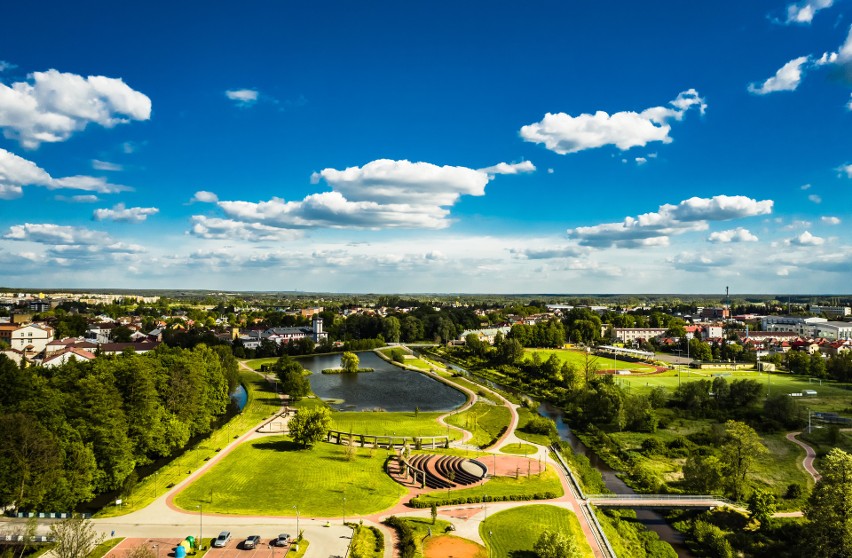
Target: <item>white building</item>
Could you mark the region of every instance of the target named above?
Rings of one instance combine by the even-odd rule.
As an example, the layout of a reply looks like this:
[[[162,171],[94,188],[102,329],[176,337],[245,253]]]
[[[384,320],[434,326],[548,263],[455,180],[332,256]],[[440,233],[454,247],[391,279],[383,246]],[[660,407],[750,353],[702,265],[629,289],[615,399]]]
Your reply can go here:
[[[835,321],[829,321],[825,318],[815,317],[769,316],[761,318],[762,329],[768,332],[774,332],[778,331],[795,333],[803,337],[816,338],[822,337],[831,340],[852,339],[852,323]]]
[[[11,332],[10,346],[13,349],[28,353],[40,353],[45,350],[48,343],[54,339],[54,332],[53,328],[44,324],[30,324],[21,327]]]
[[[832,318],[844,318],[852,315],[852,309],[847,306],[834,306],[812,305],[810,307],[810,312],[817,315],[822,314]]]
[[[614,338],[623,342],[634,342],[638,340],[651,340],[663,336],[667,330],[666,328],[613,328],[613,334]]]

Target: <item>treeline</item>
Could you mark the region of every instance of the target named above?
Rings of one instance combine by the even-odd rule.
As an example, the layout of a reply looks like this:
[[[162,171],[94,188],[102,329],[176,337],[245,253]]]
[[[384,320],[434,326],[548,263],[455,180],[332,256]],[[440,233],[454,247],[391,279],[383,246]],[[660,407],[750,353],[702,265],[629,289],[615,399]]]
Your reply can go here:
[[[144,355],[126,354],[114,357],[103,357],[84,363],[73,361],[56,368],[29,367],[22,369],[4,355],[0,357],[0,447],[0,505],[26,510],[67,511],[99,494],[123,489],[136,481],[135,467],[178,453],[194,437],[210,432],[215,421],[227,412],[230,393],[239,381],[237,363],[228,348],[199,345],[192,350],[162,346]]]

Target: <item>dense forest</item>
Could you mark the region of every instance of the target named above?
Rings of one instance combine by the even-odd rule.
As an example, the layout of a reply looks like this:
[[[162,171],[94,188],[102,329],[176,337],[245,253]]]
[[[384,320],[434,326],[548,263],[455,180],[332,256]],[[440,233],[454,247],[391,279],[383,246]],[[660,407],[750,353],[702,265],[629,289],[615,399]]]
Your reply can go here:
[[[238,383],[237,363],[229,348],[199,345],[191,349],[163,347],[143,355],[125,354],[114,357],[101,357],[89,363],[70,362],[58,368],[20,367],[4,356],[0,355],[0,439],[0,505],[25,510],[48,511],[68,511],[100,494],[121,489],[125,484],[134,482],[136,467],[179,452],[192,438],[210,432],[215,421],[227,412],[229,394]]]

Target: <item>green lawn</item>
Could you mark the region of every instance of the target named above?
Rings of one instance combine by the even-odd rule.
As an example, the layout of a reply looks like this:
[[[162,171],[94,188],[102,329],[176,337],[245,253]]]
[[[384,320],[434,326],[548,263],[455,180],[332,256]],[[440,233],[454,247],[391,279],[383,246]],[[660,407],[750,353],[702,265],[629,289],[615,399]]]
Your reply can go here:
[[[540,475],[533,474],[528,478],[525,471],[521,472],[519,478],[509,477],[494,477],[482,485],[471,488],[452,490],[448,492],[444,490],[438,490],[417,496],[419,501],[431,502],[444,500],[448,498],[481,498],[486,495],[492,498],[500,498],[504,496],[521,495],[531,495],[536,493],[553,492],[559,497],[564,494],[558,475],[552,469],[547,469]],[[487,462],[487,456],[480,459]]]
[[[511,411],[503,405],[499,406],[479,401],[465,411],[451,415],[446,419],[448,423],[473,433],[473,438],[467,443],[481,447],[488,447],[500,433],[502,429],[508,427],[511,417]]]
[[[332,417],[332,429],[355,434],[416,437],[425,436],[447,436],[447,428],[436,421],[437,417],[445,413],[423,412],[416,413],[412,412],[333,412]],[[460,438],[459,432],[450,430],[450,439],[456,439]]]
[[[243,361],[245,364],[254,370],[259,371],[262,365],[270,365],[276,363],[279,359],[279,357],[271,357],[267,358],[263,358],[251,359]]]
[[[123,537],[117,537],[108,539],[101,542],[87,554],[87,558],[102,558],[123,540]]]
[[[583,369],[586,357],[586,353],[583,351],[568,349],[525,349],[525,355],[531,359],[533,354],[538,354],[542,361],[546,361],[553,353],[563,362],[567,362],[576,366],[581,370]],[[642,363],[625,361],[602,356],[592,355],[593,359],[599,370],[610,370],[614,369],[625,370],[634,370],[644,372],[653,372],[655,367]]]
[[[545,446],[550,446],[550,441],[548,437],[544,435],[528,433],[522,430],[533,417],[537,416],[537,413],[522,406],[518,408],[518,424],[514,434],[519,438],[528,442]]]
[[[577,545],[583,558],[592,558],[594,554],[583,534],[578,520],[572,512],[563,508],[547,505],[529,505],[502,511],[489,516],[480,526],[480,534],[485,542],[492,558],[536,558],[533,548],[537,540],[545,530],[562,533],[569,536]]]
[[[129,496],[125,497],[121,507],[109,506],[98,512],[97,517],[109,517],[121,515],[143,508],[172,486],[185,478],[189,471],[195,470],[212,457],[235,438],[261,423],[264,418],[271,417],[280,407],[280,400],[266,381],[257,374],[249,372],[241,372],[241,381],[248,393],[248,401],[243,411],[198,444],[159,469],[155,475],[150,475],[139,481]]]
[[[518,443],[508,444],[502,447],[500,450],[503,453],[521,455],[530,455],[538,452],[538,448],[535,446],[530,444]]]
[[[293,506],[297,505],[302,516],[337,517],[343,515],[345,498],[346,515],[351,518],[389,508],[399,500],[406,490],[384,473],[384,463],[388,455],[387,450],[371,450],[367,448],[356,448],[353,460],[347,460],[345,447],[321,442],[309,449],[300,449],[285,436],[273,436],[241,445],[175,498],[175,503],[183,509],[192,510],[200,503],[210,513],[227,513],[251,515],[296,515]]]

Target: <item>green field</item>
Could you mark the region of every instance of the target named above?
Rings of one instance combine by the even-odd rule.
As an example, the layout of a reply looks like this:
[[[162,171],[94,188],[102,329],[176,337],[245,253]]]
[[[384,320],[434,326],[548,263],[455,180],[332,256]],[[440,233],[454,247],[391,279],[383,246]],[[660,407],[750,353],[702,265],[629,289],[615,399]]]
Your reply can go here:
[[[256,371],[259,371],[262,365],[270,365],[276,363],[279,359],[279,357],[271,357],[267,358],[250,359],[242,362],[251,368]]]
[[[538,452],[538,448],[534,445],[521,443],[516,443],[512,444],[508,444],[502,447],[500,450],[503,453],[521,455],[529,455],[534,454]]]
[[[537,556],[533,551],[534,544],[545,530],[566,534],[575,542],[583,558],[592,558],[594,554],[583,534],[578,520],[572,512],[563,508],[547,505],[529,505],[502,511],[489,516],[480,526],[480,534],[485,542],[492,558],[533,558]]]
[[[569,349],[525,349],[525,356],[531,359],[533,354],[538,354],[542,361],[546,361],[553,353],[563,362],[567,362],[576,366],[582,371],[585,364],[586,353],[582,351]],[[599,370],[610,370],[614,369],[623,370],[632,370],[644,372],[651,372],[655,371],[655,367],[642,363],[622,361],[602,356],[592,355],[591,360],[593,360]]]
[[[387,451],[356,448],[352,460],[347,460],[346,447],[321,442],[309,449],[301,449],[286,437],[274,436],[246,443],[237,448],[209,471],[176,497],[175,504],[183,509],[192,510],[200,503],[210,513],[225,513],[249,515],[296,515],[293,506],[297,506],[302,516],[341,517],[345,509],[347,517],[372,513],[391,507],[403,496],[405,489],[393,481],[384,471],[384,463],[388,455]]]
[[[436,418],[445,413],[423,412],[416,413],[412,412],[333,412],[332,417],[332,429],[357,434],[388,436],[406,436],[410,437],[433,436],[446,436],[448,429],[437,422]],[[450,439],[456,439],[460,438],[459,432],[450,430]]]
[[[507,428],[511,419],[511,411],[506,407],[480,401],[464,411],[449,416],[446,420],[449,424],[470,431],[474,435],[467,443],[481,447],[487,447],[501,433],[502,429]]]
[[[280,407],[280,401],[268,383],[260,375],[250,372],[241,372],[241,381],[248,394],[248,401],[242,412],[185,453],[160,468],[156,474],[148,476],[138,482],[129,496],[123,497],[123,505],[119,507],[112,506],[105,508],[98,513],[96,517],[110,517],[129,513],[147,506],[158,496],[166,492],[172,486],[185,478],[189,471],[195,470],[212,457],[235,438],[261,423],[264,419],[272,416]]]
[[[487,496],[491,498],[500,498],[504,496],[523,495],[531,495],[537,493],[552,492],[559,496],[564,494],[558,475],[552,469],[547,469],[540,476],[535,474],[526,478],[526,471],[521,472],[519,478],[509,477],[494,477],[482,485],[471,488],[452,490],[448,492],[442,489],[417,496],[418,501],[428,503],[433,501],[437,502],[449,498],[473,498],[478,499]]]

